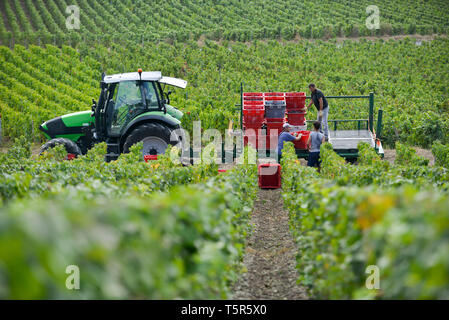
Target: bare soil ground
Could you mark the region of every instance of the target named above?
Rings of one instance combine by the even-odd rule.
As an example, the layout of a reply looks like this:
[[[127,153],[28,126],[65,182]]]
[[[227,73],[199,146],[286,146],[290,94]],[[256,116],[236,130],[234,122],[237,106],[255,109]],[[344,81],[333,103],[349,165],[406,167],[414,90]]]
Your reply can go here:
[[[4,139],[0,145],[0,153],[5,153],[12,147],[13,143],[12,141]],[[40,151],[41,145],[42,144],[37,143],[33,143],[31,146],[32,155],[38,155]]]
[[[280,189],[271,190],[267,189],[260,189],[254,208],[251,220],[254,230],[247,242],[243,263],[246,269],[234,286],[232,299],[252,299],[295,300],[308,298],[305,289],[296,283],[298,276],[296,269],[296,247],[289,230],[289,215],[283,208],[283,202]]]
[[[424,149],[417,147],[413,147],[416,151],[417,155],[424,157],[430,160],[429,163],[430,166],[434,166],[435,160],[431,150]],[[396,150],[392,149],[385,149],[384,152],[384,159],[389,162],[393,164],[396,158]]]

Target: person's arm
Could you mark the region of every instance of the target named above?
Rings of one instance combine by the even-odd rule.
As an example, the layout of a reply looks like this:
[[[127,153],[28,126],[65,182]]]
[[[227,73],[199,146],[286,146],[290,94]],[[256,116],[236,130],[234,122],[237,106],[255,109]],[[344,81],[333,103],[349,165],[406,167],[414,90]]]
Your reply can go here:
[[[298,137],[297,137],[291,133],[289,133],[287,138],[285,139],[288,141],[297,141],[299,140]]]
[[[311,145],[311,136],[309,135],[307,143],[307,147],[310,151]]]
[[[307,108],[310,108],[313,103],[313,99],[311,99],[309,104],[308,104]]]
[[[298,141],[302,138],[302,134],[298,134],[298,132],[296,136],[292,136],[294,137],[294,141]]]
[[[307,107],[307,109],[310,108],[313,103],[313,94],[311,94],[310,102]]]

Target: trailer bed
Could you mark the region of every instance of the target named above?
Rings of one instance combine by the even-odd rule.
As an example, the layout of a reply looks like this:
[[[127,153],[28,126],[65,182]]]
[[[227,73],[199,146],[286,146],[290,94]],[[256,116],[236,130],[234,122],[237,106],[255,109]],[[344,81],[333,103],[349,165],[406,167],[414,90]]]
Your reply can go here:
[[[338,151],[342,150],[357,150],[359,142],[364,142],[369,143],[371,147],[375,148],[375,142],[374,138],[372,134],[369,130],[339,130],[335,131],[329,131],[329,141],[332,145],[334,150]]]
[[[368,143],[371,147],[375,149],[378,154],[382,157],[384,156],[384,152],[381,144],[378,140],[377,145],[375,138],[372,133],[368,130],[329,130],[329,143],[331,143],[335,152],[339,155],[349,160],[355,161],[358,157],[358,145],[360,142],[364,142]],[[298,157],[303,158],[308,158],[309,150],[301,150],[297,149],[296,152]]]

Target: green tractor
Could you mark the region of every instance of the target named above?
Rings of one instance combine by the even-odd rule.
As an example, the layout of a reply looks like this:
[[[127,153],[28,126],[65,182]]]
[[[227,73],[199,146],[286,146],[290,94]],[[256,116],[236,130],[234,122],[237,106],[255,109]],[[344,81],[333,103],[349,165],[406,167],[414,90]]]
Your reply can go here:
[[[44,122],[40,127],[46,137],[50,140],[42,146],[41,153],[59,144],[64,145],[68,153],[72,157],[84,154],[98,142],[107,142],[107,148],[106,161],[116,160],[121,153],[129,152],[130,147],[136,143],[143,141],[143,155],[156,155],[164,153],[168,145],[176,145],[182,149],[182,136],[181,120],[183,113],[169,104],[171,91],[164,92],[166,84],[185,89],[187,84],[185,80],[162,76],[160,72],[143,72],[140,68],[138,72],[110,75],[103,74],[101,84],[101,91],[98,103],[93,100],[92,110],[72,113]]]

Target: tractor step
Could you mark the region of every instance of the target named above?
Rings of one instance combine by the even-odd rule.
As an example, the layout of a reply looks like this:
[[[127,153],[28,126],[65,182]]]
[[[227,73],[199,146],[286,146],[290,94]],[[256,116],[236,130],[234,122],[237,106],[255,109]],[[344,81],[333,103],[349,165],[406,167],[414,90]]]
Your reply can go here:
[[[120,154],[113,153],[109,153],[105,155],[105,161],[108,162],[114,161],[118,159],[119,155]]]
[[[118,142],[117,144],[117,139],[109,139],[106,141],[107,145],[107,153],[105,156],[105,161],[108,162],[117,160],[120,154],[120,146]]]

